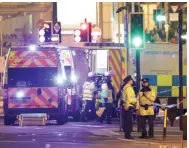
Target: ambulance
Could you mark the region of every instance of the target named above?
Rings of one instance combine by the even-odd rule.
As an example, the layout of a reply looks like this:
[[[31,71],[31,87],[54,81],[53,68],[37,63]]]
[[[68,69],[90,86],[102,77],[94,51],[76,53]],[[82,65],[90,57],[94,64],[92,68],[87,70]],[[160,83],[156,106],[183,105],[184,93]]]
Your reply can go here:
[[[14,124],[20,114],[41,113],[46,113],[49,120],[56,120],[57,124],[61,125],[67,122],[68,116],[67,109],[67,105],[65,97],[66,88],[67,88],[66,78],[66,74],[65,68],[61,66],[60,62],[59,53],[56,47],[44,47],[32,45],[25,47],[11,47],[7,55],[3,82],[4,86],[4,125],[10,125]]]

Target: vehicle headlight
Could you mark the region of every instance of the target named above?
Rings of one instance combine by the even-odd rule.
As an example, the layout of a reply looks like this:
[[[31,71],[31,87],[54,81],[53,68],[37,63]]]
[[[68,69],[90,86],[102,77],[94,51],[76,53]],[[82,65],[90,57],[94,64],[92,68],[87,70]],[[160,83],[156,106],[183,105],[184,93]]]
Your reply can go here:
[[[24,93],[22,91],[18,91],[16,94],[17,99],[18,98],[20,98],[24,97]]]
[[[56,83],[59,84],[63,84],[64,80],[62,76],[57,76],[55,79]]]
[[[73,75],[72,73],[71,78],[72,83],[73,82],[77,82],[77,78],[74,73]]]

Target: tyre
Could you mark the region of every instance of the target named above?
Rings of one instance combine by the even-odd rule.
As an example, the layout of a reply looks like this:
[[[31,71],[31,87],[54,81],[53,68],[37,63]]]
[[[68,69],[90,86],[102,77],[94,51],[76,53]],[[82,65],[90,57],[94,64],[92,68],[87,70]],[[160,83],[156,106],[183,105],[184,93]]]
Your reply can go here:
[[[16,119],[16,117],[8,116],[10,115],[5,115],[4,118],[4,125],[11,125],[15,123]]]
[[[57,124],[59,125],[63,125],[65,123],[64,119],[63,119],[59,117],[59,119],[57,119]]]
[[[57,121],[58,126],[59,125],[63,125],[63,124],[67,123],[68,119],[68,116],[66,114],[65,116],[61,115],[63,116],[58,116]]]

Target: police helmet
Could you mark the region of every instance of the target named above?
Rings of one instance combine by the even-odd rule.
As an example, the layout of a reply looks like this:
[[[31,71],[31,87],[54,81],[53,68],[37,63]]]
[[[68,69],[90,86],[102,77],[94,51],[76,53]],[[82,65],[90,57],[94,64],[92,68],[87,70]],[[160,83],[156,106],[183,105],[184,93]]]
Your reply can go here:
[[[95,75],[95,73],[93,72],[89,72],[88,75],[88,77],[94,77]]]
[[[140,80],[144,83],[148,83],[149,81],[149,79],[148,78],[144,78]]]
[[[130,76],[132,75],[127,75],[129,76],[125,77],[123,81],[126,83],[127,83],[131,80],[132,80],[134,79]]]

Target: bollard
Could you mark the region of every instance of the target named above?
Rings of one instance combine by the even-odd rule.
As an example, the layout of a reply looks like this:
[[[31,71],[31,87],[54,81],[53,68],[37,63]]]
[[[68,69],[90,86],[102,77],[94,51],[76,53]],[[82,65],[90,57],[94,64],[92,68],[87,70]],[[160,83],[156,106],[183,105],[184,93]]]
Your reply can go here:
[[[23,124],[23,117],[20,115],[18,116],[19,126],[22,126]]]
[[[166,138],[166,134],[167,122],[167,108],[165,108],[164,113],[164,118],[163,131],[163,140],[167,139]]]

